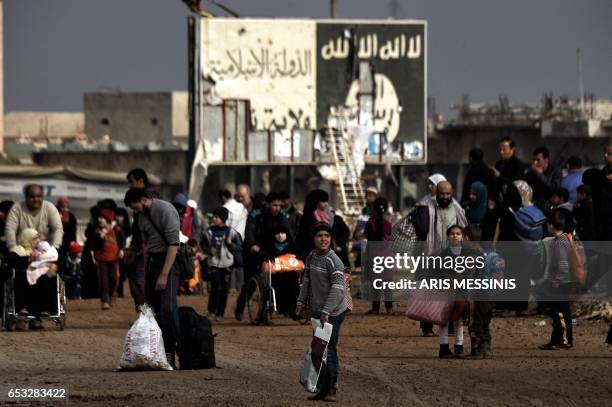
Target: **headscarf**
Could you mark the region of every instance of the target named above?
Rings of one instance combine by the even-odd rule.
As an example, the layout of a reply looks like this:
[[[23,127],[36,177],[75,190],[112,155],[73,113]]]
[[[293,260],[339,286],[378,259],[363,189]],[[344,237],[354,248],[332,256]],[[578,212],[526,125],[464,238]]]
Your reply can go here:
[[[436,173],[427,178],[433,185],[437,186],[439,182],[445,181],[447,180],[444,175],[443,175],[439,173]]]
[[[522,207],[527,207],[532,205],[533,191],[531,187],[525,181],[521,180],[516,180],[512,182],[517,188],[520,194],[522,202]]]
[[[329,208],[325,209],[320,209],[318,205],[322,202],[329,202],[329,197],[328,193],[322,190],[318,189],[312,191],[307,195],[306,200],[304,211],[305,214],[312,213],[315,222],[324,222],[331,225],[331,214]]]
[[[474,192],[476,196],[476,202],[469,202],[468,206],[468,210],[466,214],[467,218],[469,224],[481,224],[484,217],[486,213],[487,208],[488,194],[486,186],[482,182],[476,181],[470,185],[470,190]]]
[[[177,204],[183,206],[183,207],[187,207],[188,200],[186,196],[182,193],[177,193],[172,202],[173,204]]]
[[[17,242],[19,244],[15,246],[12,250],[16,254],[21,257],[28,257],[33,253],[34,249],[32,242],[33,238],[39,237],[39,233],[35,229],[31,228],[27,228],[20,232]]]
[[[57,201],[57,205],[59,208],[68,207],[69,205],[69,201],[68,197],[62,196],[64,197],[59,197]]]
[[[304,261],[314,246],[312,236],[312,228],[318,221],[315,215],[319,202],[325,202],[329,201],[329,196],[327,192],[320,189],[316,189],[311,191],[306,195],[303,214],[297,233],[295,241],[297,245],[299,253],[299,257]],[[333,223],[333,216],[331,220]]]
[[[68,223],[70,219],[70,215],[68,211],[65,212],[61,209],[70,207],[69,206],[69,201],[68,197],[62,196],[64,197],[59,197],[57,201],[57,207],[60,213],[62,223]]]
[[[314,212],[314,218],[315,218],[317,222],[323,222],[329,224],[330,224],[330,214],[328,210],[326,209],[320,209],[318,206],[317,208]]]

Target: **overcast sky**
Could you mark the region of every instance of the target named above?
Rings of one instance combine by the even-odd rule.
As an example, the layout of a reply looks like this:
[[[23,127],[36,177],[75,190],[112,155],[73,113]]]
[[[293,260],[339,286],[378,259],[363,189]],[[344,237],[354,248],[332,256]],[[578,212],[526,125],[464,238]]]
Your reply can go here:
[[[471,101],[496,101],[499,94],[506,94],[512,102],[537,102],[545,91],[577,97],[578,83],[576,48],[582,49],[584,88],[602,98],[612,99],[612,0],[396,0],[397,6],[392,6],[393,0],[338,0],[338,18],[388,18],[396,8],[398,18],[415,18],[428,20],[429,49],[429,95],[435,97],[438,110],[449,114],[448,106],[461,100],[462,94],[469,94]],[[190,14],[180,0],[4,0],[4,25],[5,111],[82,111],[82,92],[111,90],[134,91],[187,90],[187,46],[186,17]],[[329,17],[329,0],[219,0],[243,16],[262,17]],[[225,16],[222,11],[203,2],[212,11]]]

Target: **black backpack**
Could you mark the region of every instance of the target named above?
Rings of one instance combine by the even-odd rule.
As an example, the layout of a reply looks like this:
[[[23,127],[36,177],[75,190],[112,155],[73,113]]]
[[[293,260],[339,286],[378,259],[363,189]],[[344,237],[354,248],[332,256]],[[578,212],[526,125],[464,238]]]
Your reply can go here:
[[[216,367],[214,347],[214,337],[210,320],[207,317],[199,315],[192,307],[178,307],[174,313],[174,319],[178,346],[177,351],[181,370],[190,369],[208,369]]]

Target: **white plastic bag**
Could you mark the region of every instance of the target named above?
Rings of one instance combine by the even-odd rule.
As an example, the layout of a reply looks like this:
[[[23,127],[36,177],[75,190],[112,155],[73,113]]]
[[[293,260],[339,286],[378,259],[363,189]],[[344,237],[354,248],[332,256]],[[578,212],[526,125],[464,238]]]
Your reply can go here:
[[[333,326],[327,322],[322,326],[319,319],[311,318],[311,323],[314,330],[314,335],[310,345],[306,351],[304,357],[304,364],[300,374],[300,382],[306,390],[313,393],[317,391],[317,383],[322,368],[327,359],[327,349],[329,341],[331,337]]]
[[[173,370],[167,361],[163,340],[162,333],[155,319],[152,309],[145,303],[141,308],[141,312],[139,317],[130,328],[126,336],[123,353],[119,363],[118,370]]]

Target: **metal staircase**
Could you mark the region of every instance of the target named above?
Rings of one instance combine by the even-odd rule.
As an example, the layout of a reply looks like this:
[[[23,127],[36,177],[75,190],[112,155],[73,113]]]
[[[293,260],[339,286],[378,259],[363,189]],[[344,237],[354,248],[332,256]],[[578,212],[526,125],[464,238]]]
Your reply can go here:
[[[353,156],[353,147],[352,142],[347,131],[347,119],[343,109],[331,109],[326,128],[326,133],[329,140],[336,169],[337,176],[337,189],[344,214],[356,216],[360,214],[363,206],[365,206],[365,196],[360,178],[360,174],[357,173]]]

